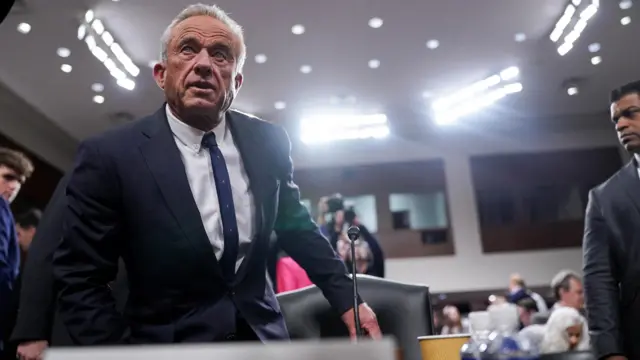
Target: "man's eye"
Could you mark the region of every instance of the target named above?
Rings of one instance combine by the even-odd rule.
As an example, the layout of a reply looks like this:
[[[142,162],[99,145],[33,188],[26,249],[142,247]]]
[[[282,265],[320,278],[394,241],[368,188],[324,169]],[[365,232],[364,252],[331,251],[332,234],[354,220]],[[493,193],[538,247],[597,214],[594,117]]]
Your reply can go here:
[[[214,54],[214,58],[222,60],[224,60],[228,57],[227,56],[224,52],[218,51],[217,50]]]
[[[188,46],[184,46],[181,50],[181,52],[186,53],[184,52],[188,53],[192,53],[196,51],[192,48],[194,47]]]

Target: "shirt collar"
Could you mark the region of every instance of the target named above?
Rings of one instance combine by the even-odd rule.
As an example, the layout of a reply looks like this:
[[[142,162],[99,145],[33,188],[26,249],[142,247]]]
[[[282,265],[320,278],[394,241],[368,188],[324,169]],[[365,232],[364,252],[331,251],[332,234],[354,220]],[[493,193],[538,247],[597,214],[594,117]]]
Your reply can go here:
[[[182,121],[175,116],[167,104],[165,109],[170,128],[174,136],[185,145],[197,152],[201,151],[202,143],[201,145],[202,139],[206,132],[202,131],[191,126]],[[219,145],[223,143],[227,133],[226,118],[224,115],[222,120],[212,131],[215,135],[217,144]]]
[[[635,154],[633,155],[635,158],[636,165],[639,169],[640,167],[640,154]]]

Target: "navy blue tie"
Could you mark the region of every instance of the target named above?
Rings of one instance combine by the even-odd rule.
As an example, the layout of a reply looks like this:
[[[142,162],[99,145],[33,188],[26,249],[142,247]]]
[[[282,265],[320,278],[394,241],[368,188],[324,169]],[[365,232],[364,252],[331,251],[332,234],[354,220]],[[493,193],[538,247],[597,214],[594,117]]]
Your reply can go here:
[[[235,276],[235,268],[238,255],[238,245],[239,239],[233,198],[229,175],[224,157],[217,144],[215,134],[213,133],[206,133],[202,140],[202,145],[209,150],[214,177],[214,181],[218,199],[223,228],[224,248],[222,256],[219,262],[223,276],[228,282],[232,282]]]

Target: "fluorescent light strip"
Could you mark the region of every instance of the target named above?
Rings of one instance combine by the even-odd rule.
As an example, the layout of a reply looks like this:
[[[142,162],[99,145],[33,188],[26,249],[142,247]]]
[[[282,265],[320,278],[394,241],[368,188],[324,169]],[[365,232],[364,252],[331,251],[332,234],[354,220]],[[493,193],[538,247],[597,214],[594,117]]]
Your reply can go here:
[[[519,77],[520,72],[518,67],[513,66],[503,70],[497,74],[491,76],[464,88],[452,94],[436,100],[432,104],[433,112],[438,113],[447,111],[451,108],[467,101],[471,101],[479,95],[486,92],[502,83],[506,83],[511,82]]]
[[[582,33],[586,28],[590,19],[596,14],[599,8],[599,0],[591,0],[589,4],[581,11],[576,10],[582,1],[572,1],[572,3],[567,5],[563,14],[556,24],[553,31],[550,35],[550,39],[554,42],[560,41],[561,43],[557,48],[558,53],[563,56],[572,50],[576,41],[578,40]],[[573,24],[569,33],[562,38],[570,24]]]
[[[102,62],[116,80],[118,85],[128,90],[133,90],[135,87],[135,81],[129,77],[138,77],[140,70],[122,48],[114,39],[112,35],[105,28],[101,20],[96,18],[92,10],[89,10],[85,15],[83,23],[79,26],[77,35],[79,40],[84,40],[92,54],[101,62]]]
[[[460,104],[453,109],[446,111],[435,112],[435,122],[439,124],[450,124],[455,122],[460,118],[482,109],[487,108],[499,100],[509,95],[521,92],[523,89],[522,83],[511,83],[488,92],[478,97]]]
[[[327,114],[323,116],[316,116],[304,118],[301,122],[301,139],[303,143],[310,144],[324,143],[335,141],[376,138],[383,138],[389,135],[390,131],[387,118],[385,114],[358,115],[336,114]]]

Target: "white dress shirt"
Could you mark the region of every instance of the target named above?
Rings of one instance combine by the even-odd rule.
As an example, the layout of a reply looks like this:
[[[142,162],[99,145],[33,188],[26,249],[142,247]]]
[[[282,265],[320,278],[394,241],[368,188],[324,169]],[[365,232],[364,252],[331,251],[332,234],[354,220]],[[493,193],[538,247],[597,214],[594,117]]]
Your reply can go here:
[[[638,154],[634,154],[634,155],[637,165],[636,169],[639,177],[640,179],[640,155]]]
[[[202,220],[204,227],[217,259],[220,259],[224,250],[224,241],[222,223],[209,150],[201,146],[202,139],[205,133],[184,123],[173,115],[167,104],[166,111],[168,121],[183,162],[189,185]],[[249,186],[249,180],[239,153],[225,119],[212,131],[215,135],[217,143],[225,159],[231,185],[237,223],[239,239],[238,258],[236,264],[236,272],[247,253],[251,242],[255,234],[255,206],[254,199]]]

